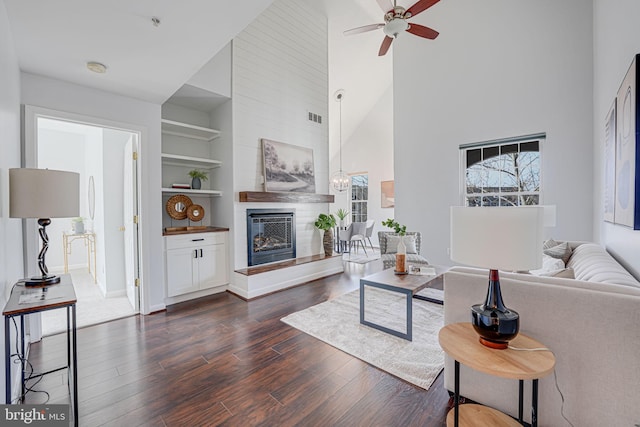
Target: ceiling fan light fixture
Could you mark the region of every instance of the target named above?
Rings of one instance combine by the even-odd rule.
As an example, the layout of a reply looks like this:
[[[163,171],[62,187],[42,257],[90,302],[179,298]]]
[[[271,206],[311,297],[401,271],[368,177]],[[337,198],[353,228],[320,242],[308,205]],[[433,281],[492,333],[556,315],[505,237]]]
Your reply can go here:
[[[106,73],[107,68],[104,64],[97,62],[93,61],[89,61],[88,63],[87,61],[86,67],[91,71],[97,73],[102,74]]]
[[[405,19],[400,18],[396,18],[388,22],[387,22],[383,29],[383,31],[387,36],[396,38],[400,32],[405,31],[409,28],[409,25]]]

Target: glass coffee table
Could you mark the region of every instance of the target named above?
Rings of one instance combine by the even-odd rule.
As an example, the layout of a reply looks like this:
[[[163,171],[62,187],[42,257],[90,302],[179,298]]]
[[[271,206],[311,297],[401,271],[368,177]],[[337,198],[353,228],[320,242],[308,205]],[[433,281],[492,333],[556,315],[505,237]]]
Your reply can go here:
[[[440,282],[442,275],[450,268],[444,266],[430,265],[422,267],[421,272],[428,268],[433,268],[436,274],[411,274],[397,275],[392,268],[364,277],[360,281],[360,323],[401,338],[412,341],[412,301],[414,297],[432,302],[441,303],[441,302],[428,297],[416,295],[419,292]],[[405,296],[406,300],[406,325],[405,332],[399,331],[370,321],[365,319],[365,292],[367,287],[376,288],[398,293]]]

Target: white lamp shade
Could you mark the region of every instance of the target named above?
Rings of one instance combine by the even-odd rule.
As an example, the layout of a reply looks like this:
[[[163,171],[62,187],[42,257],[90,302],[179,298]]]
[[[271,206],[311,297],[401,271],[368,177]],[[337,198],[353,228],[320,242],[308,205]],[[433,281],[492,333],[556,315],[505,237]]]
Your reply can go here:
[[[544,212],[542,207],[528,207],[451,207],[451,227],[450,256],[453,261],[472,266],[507,271],[520,271],[540,268],[542,263],[543,243],[543,226]]]
[[[79,173],[44,169],[19,168],[21,169],[9,169],[10,202],[10,218],[60,218],[75,217],[79,215]]]

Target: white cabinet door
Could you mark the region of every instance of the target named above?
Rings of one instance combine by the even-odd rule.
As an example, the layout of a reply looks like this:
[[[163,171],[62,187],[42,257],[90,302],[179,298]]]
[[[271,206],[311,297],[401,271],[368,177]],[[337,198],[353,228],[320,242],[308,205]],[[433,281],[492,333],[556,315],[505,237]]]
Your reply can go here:
[[[191,248],[180,248],[166,251],[167,285],[167,295],[170,297],[179,295],[190,292],[196,291],[199,289],[197,281],[194,275],[194,264],[198,265],[195,258],[195,249]]]
[[[227,275],[226,245],[221,244],[204,246],[199,253],[198,264],[198,274],[199,288],[204,289],[228,284]]]

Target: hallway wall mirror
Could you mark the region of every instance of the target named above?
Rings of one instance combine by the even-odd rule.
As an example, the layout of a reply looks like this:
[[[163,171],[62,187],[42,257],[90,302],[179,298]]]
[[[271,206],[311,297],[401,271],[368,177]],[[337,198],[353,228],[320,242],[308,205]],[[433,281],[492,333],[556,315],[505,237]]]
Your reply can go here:
[[[173,196],[169,198],[166,204],[166,210],[168,214],[172,219],[179,220],[183,220],[187,218],[187,211],[189,207],[193,204],[192,200],[187,196],[182,194],[178,194]]]
[[[95,186],[94,177],[93,175],[89,177],[88,186],[88,203],[89,215],[91,220],[94,220],[95,214]]]

